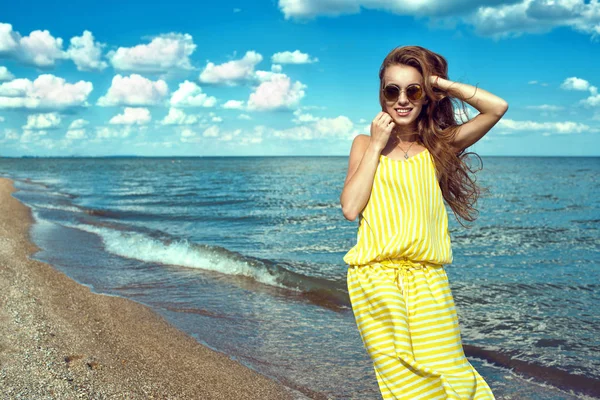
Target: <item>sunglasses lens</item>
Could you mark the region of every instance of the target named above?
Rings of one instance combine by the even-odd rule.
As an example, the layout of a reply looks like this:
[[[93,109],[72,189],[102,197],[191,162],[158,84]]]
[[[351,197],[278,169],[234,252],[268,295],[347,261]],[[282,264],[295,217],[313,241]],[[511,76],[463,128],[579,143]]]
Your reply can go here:
[[[386,100],[391,101],[395,101],[399,98],[400,91],[398,87],[393,85],[389,85],[384,88],[383,93],[384,96]]]
[[[394,85],[387,85],[383,90],[383,94],[386,100],[392,102],[397,101],[400,95],[400,90],[398,86]],[[416,101],[420,99],[423,95],[423,88],[419,85],[411,85],[406,88],[406,94],[409,100]]]
[[[422,96],[423,92],[421,86],[417,85],[411,85],[406,89],[407,96],[411,101],[415,101],[420,99]]]

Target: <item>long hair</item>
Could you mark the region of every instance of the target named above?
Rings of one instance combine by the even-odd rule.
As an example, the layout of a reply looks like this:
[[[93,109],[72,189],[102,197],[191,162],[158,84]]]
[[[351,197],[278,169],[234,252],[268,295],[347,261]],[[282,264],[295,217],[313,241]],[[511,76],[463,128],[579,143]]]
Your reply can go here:
[[[435,75],[448,80],[448,64],[444,57],[420,46],[404,46],[392,50],[386,57],[381,66],[379,75],[380,81],[379,99],[382,109],[385,110],[385,101],[382,91],[384,83],[384,76],[386,68],[392,65],[405,65],[413,67],[419,71],[423,77],[424,88],[425,94],[429,100],[423,107],[417,119],[417,133],[421,144],[429,150],[433,157],[437,176],[444,200],[451,208],[459,223],[464,226],[461,220],[472,222],[478,217],[478,212],[475,206],[482,190],[476,183],[474,173],[484,167],[481,158],[475,152],[465,152],[466,148],[456,153],[450,145],[460,126],[456,119],[453,103],[455,101],[462,105],[463,115],[467,116],[464,100],[452,97],[437,88],[433,88],[429,77]],[[481,167],[475,171],[470,165],[469,155],[474,155],[480,160]]]

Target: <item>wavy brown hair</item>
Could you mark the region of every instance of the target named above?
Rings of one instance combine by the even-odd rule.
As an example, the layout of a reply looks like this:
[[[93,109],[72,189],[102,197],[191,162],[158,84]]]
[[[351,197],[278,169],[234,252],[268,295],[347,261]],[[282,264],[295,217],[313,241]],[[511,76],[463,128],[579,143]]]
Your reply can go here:
[[[413,67],[419,71],[423,77],[424,92],[429,101],[424,105],[417,119],[418,142],[429,150],[433,157],[437,176],[444,199],[451,208],[459,223],[464,226],[461,220],[472,222],[477,218],[478,212],[475,206],[482,190],[487,191],[476,184],[474,173],[484,167],[481,158],[475,152],[467,152],[463,149],[457,153],[453,150],[451,143],[456,135],[460,125],[456,120],[453,101],[462,106],[463,115],[467,115],[464,101],[460,99],[451,97],[448,93],[432,86],[429,79],[432,74],[448,80],[448,63],[444,57],[420,46],[406,46],[396,48],[387,55],[381,66],[379,75],[380,81],[379,100],[382,108],[385,112],[385,100],[382,92],[384,85],[384,75],[386,68],[392,65],[405,65]],[[469,155],[473,155],[479,159],[481,167],[475,170],[470,165]]]

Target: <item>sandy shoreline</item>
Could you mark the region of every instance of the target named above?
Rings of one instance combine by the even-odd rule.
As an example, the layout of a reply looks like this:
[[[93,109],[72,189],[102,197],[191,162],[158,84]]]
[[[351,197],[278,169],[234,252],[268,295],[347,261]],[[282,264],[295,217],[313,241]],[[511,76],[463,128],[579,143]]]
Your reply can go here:
[[[15,189],[10,179],[0,178],[0,398],[71,399],[77,398],[110,399],[279,399],[293,398],[288,389],[219,353],[200,345],[197,341],[170,325],[161,317],[145,306],[123,298],[95,294],[49,265],[27,258],[38,249],[29,240],[29,228],[32,222],[31,211],[10,195]]]

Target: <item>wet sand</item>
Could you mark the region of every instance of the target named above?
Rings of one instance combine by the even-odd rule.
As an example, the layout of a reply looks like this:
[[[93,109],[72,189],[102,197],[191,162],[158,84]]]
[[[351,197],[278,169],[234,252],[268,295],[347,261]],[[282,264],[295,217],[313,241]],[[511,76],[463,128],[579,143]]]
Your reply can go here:
[[[32,217],[29,209],[10,195],[15,190],[11,180],[0,177],[0,398],[21,399],[73,399],[77,398],[114,399],[288,399],[293,397],[288,389],[221,354],[199,344],[196,340],[173,327],[160,316],[141,304],[122,298],[92,293],[89,288],[82,286],[47,264],[29,259],[29,255],[39,250],[28,240]]]

